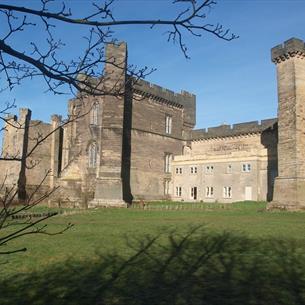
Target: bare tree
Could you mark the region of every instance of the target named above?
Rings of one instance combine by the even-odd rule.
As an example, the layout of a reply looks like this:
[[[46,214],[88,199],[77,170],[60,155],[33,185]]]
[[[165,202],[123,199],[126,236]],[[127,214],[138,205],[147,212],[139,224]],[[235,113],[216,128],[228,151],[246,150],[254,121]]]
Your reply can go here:
[[[6,82],[7,87],[11,89],[25,79],[39,76],[43,77],[49,89],[55,93],[63,93],[62,88],[67,85],[72,92],[79,91],[91,94],[118,94],[118,92],[103,89],[103,66],[106,61],[104,49],[104,43],[115,41],[115,27],[122,26],[139,26],[162,27],[166,31],[167,40],[178,44],[183,54],[187,57],[187,47],[184,41],[185,34],[199,37],[207,33],[228,41],[238,37],[219,24],[210,24],[207,20],[207,13],[217,2],[213,0],[173,0],[173,6],[179,6],[179,12],[174,18],[166,20],[157,18],[150,20],[119,20],[114,16],[112,8],[114,0],[101,1],[100,5],[92,2],[92,9],[89,15],[82,16],[79,12],[75,12],[64,2],[59,10],[54,0],[41,0],[41,9],[31,8],[29,4],[25,7],[0,3],[0,21],[5,27],[6,33],[0,38],[0,72]],[[85,39],[87,45],[83,53],[76,59],[72,59],[69,63],[60,57],[60,51],[64,46],[64,42],[60,39],[56,39],[58,32],[63,25],[71,25],[81,27],[87,27],[89,31]],[[30,40],[29,45],[25,45],[23,50],[19,50],[13,46],[12,41],[13,36],[34,28],[44,28],[46,37],[44,43]],[[151,71],[146,68],[138,69],[133,66],[128,66],[128,73],[137,77],[141,78]],[[92,78],[98,81],[92,82]]]
[[[200,37],[204,34],[211,34],[218,38],[228,41],[238,38],[220,24],[212,24],[208,22],[208,11],[217,4],[215,0],[176,0],[172,1],[173,8],[178,12],[173,18],[165,19],[138,20],[132,19],[123,20],[117,19],[113,12],[114,0],[107,0],[96,3],[92,1],[90,14],[84,15],[80,12],[74,12],[70,2],[64,3],[52,0],[41,0],[37,9],[37,2],[23,2],[27,6],[22,6],[0,3],[0,20],[1,26],[0,49],[0,76],[1,82],[0,93],[6,90],[12,90],[24,80],[40,77],[45,81],[48,90],[56,94],[71,93],[79,98],[85,97],[89,95],[108,95],[119,96],[124,94],[125,83],[109,87],[103,69],[106,63],[117,67],[121,64],[106,56],[104,47],[105,43],[116,42],[114,29],[119,26],[129,26],[131,31],[133,26],[149,26],[151,30],[156,27],[162,27],[166,33],[167,41],[176,43],[186,58],[188,58],[187,47],[185,43],[185,35]],[[13,205],[22,189],[19,184],[9,189],[5,187],[5,180],[0,187],[0,191],[3,195],[0,199],[0,249],[10,241],[24,235],[40,233],[47,234],[59,234],[69,228],[70,224],[59,232],[51,233],[47,231],[44,221],[55,214],[46,214],[36,220],[30,217],[19,220],[17,216],[26,212],[50,196],[57,188],[52,188],[37,198],[36,194],[51,172],[47,171],[39,186],[24,200],[22,207]],[[26,169],[38,165],[31,158],[32,153],[60,128],[87,114],[90,110],[77,113],[63,121],[57,128],[46,134],[38,134],[31,148],[27,151],[22,153],[18,151],[8,154],[2,154],[0,160],[10,162],[14,161],[23,163]],[[88,29],[88,35],[83,38],[86,42],[84,50],[80,51],[78,58],[67,61],[62,55],[61,50],[66,47],[65,42],[59,38],[61,28],[65,25]],[[16,105],[13,101],[2,106],[0,113],[0,120],[4,121],[4,126],[9,126],[19,129],[28,128],[7,116],[8,112]],[[125,68],[129,76],[126,81],[136,81],[154,71],[146,67],[141,68],[131,65]],[[28,41],[24,40],[22,50],[15,46],[14,41],[24,37],[24,32],[38,29],[43,31],[45,36],[43,41],[32,38]],[[25,248],[1,251],[0,254],[5,254],[25,251]],[[4,132],[6,127],[3,127],[0,131]]]

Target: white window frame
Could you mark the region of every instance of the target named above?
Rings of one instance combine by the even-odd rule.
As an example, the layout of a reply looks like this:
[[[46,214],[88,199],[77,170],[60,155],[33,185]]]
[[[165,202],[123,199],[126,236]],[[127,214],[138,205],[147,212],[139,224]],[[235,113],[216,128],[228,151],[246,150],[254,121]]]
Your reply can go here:
[[[165,153],[164,160],[164,172],[167,173],[171,173],[171,163],[173,154],[169,153]]]
[[[180,167],[176,167],[175,169],[175,173],[178,174],[182,174],[182,168]]]
[[[164,182],[164,195],[169,195],[170,193],[170,181],[169,179],[165,179]]]
[[[167,134],[171,134],[172,132],[172,116],[168,115],[166,115],[165,118],[165,133]]]
[[[242,172],[247,173],[251,172],[252,168],[251,163],[243,163],[242,166]]]
[[[180,186],[176,186],[176,197],[181,197],[182,195],[182,187]]]
[[[205,197],[208,198],[213,198],[214,196],[214,187],[212,186],[207,186],[206,188],[206,192]]]
[[[193,174],[197,174],[198,171],[197,166],[191,166],[190,169],[190,173]]]
[[[205,173],[208,174],[213,174],[214,170],[214,166],[212,165],[206,165],[205,168]]]
[[[228,164],[227,167],[226,173],[228,174],[232,174],[232,164]]]
[[[229,199],[232,198],[232,187],[230,186],[224,186],[223,189],[223,198]]]

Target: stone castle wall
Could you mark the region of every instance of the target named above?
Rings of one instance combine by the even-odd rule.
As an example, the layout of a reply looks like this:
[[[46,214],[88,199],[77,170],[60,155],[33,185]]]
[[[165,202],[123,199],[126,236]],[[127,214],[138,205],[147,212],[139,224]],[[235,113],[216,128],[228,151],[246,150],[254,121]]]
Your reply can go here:
[[[49,177],[51,146],[51,138],[46,136],[51,132],[51,125],[37,120],[31,120],[31,112],[27,109],[20,109],[19,117],[13,116],[7,118],[3,140],[2,155],[7,161],[1,161],[0,182],[5,181],[5,187],[9,189],[13,187],[21,189],[24,194],[20,196],[22,200],[26,200],[30,196],[35,195],[34,197],[40,196],[49,191]],[[0,190],[3,194],[4,189]],[[17,200],[17,195],[15,199]]]
[[[54,187],[60,187],[49,199],[56,204],[71,206],[125,206],[130,202],[143,199],[150,200],[170,199],[190,201],[227,202],[242,200],[273,200],[271,206],[284,206],[292,209],[304,207],[305,155],[305,118],[304,113],[305,87],[305,46],[302,40],[292,39],[272,50],[272,60],[277,64],[279,103],[279,118],[229,125],[223,125],[206,129],[193,130],[195,125],[196,99],[194,95],[185,91],[177,93],[142,80],[136,80],[126,75],[127,59],[127,47],[125,43],[111,44],[106,47],[107,63],[102,81],[105,88],[113,88],[117,94],[92,97],[77,97],[69,102],[68,109],[69,116],[74,119],[77,113],[82,115],[68,124],[61,127],[63,122],[59,116],[53,115],[49,124],[31,120],[31,111],[22,108],[18,119],[12,116],[4,134],[2,157],[14,156],[11,161],[0,161],[0,179],[6,179],[5,187],[14,185],[19,188],[18,197],[24,199],[43,179],[47,170],[52,172],[42,184],[42,190],[50,190]],[[25,157],[40,137],[50,134],[33,152],[29,158]],[[172,125],[169,132],[166,124],[168,116]],[[95,149],[94,165],[92,163],[92,145]],[[28,163],[37,164],[30,169],[25,162],[26,158]],[[92,121],[93,111],[97,111],[96,118]],[[165,170],[166,162],[170,162],[169,167]],[[24,128],[17,128],[13,125],[20,125]]]
[[[209,131],[201,132],[200,137],[196,134],[199,139],[192,141],[191,147],[181,156],[175,156],[173,164],[173,187],[172,192],[174,200],[216,202],[228,202],[250,200],[271,200],[274,179],[277,175],[277,154],[276,125],[269,126],[269,128],[263,130],[260,125],[252,123],[238,124],[232,129],[226,126],[226,131],[222,137],[219,131],[225,127],[222,126],[209,129]],[[195,186],[197,190],[197,198],[193,198],[192,190]],[[234,130],[237,126],[247,126],[247,128],[238,129],[238,133]],[[260,126],[261,129],[248,129],[249,125],[255,127]],[[224,188],[230,188],[230,195],[226,194]],[[206,188],[213,188],[212,194]],[[256,132],[248,133],[249,130],[254,130]],[[177,188],[181,188],[181,193],[178,192]],[[275,120],[267,120],[271,122]]]

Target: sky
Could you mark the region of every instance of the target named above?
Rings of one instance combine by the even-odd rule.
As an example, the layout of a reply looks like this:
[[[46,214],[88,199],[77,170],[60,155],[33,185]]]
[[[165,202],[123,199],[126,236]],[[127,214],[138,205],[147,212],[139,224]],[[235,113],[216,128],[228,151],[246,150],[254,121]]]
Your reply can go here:
[[[277,116],[277,98],[276,69],[270,58],[271,48],[293,37],[305,40],[305,0],[219,0],[213,8],[207,11],[207,22],[212,23],[220,23],[240,38],[227,42],[207,33],[200,37],[196,37],[186,34],[184,38],[190,59],[186,59],[178,46],[166,41],[167,37],[164,33],[167,29],[159,26],[151,29],[147,26],[116,27],[114,37],[121,41],[126,41],[128,45],[128,62],[141,67],[148,66],[157,70],[147,77],[148,81],[177,92],[185,90],[195,94],[197,98],[197,121],[196,128],[204,128],[212,126],[272,118]],[[0,104],[15,99],[18,107],[27,107],[32,110],[34,119],[49,121],[51,114],[56,113],[66,116],[68,95],[55,95],[46,92],[46,86],[41,79],[34,79],[23,83],[10,91],[0,93]],[[177,11],[173,9],[172,0],[118,0],[113,3],[114,14],[119,19],[169,18],[174,16]],[[84,44],[83,36],[88,31],[74,26],[58,25],[56,34],[67,44],[62,50],[63,58],[77,57]],[[43,40],[45,36],[43,32],[30,30],[16,36],[11,42],[13,46],[22,51],[31,40]],[[90,11],[89,0],[71,0],[66,2],[71,5],[76,14]],[[37,7],[39,1],[11,1],[0,2],[26,6]],[[0,35],[3,34],[0,27]],[[2,76],[0,82],[4,82]]]

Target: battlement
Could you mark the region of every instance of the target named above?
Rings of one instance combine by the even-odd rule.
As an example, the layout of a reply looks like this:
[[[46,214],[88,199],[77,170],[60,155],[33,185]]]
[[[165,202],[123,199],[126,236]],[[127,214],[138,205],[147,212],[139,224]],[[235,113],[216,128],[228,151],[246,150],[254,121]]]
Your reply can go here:
[[[14,122],[12,121],[17,122],[18,117],[16,116],[18,115],[11,114],[7,114],[5,118],[6,121]]]
[[[107,47],[116,48],[123,48],[125,49],[127,45],[126,42],[120,41],[118,42],[112,42],[106,43],[106,49]]]
[[[29,127],[36,127],[47,126],[51,126],[51,124],[46,122],[44,122],[40,120],[30,120]]]
[[[183,101],[186,97],[189,98],[193,99],[195,102],[196,96],[193,94],[182,90],[181,93],[178,93],[149,82],[142,79],[136,81],[134,88],[145,93],[148,93],[157,97],[162,98],[171,102],[179,104],[183,107]]]
[[[283,43],[271,49],[271,56],[272,62],[277,63],[279,63],[294,57],[297,56],[303,58],[305,58],[305,44],[303,40],[295,38],[291,38]]]
[[[116,42],[118,43],[113,42],[115,43],[107,43],[105,49],[105,57],[107,62],[106,62],[105,66],[107,69],[107,63],[110,63],[110,67],[113,66],[112,68],[115,66],[119,65],[119,68],[124,68],[127,55],[127,46],[126,42]]]
[[[51,121],[60,122],[62,121],[62,116],[57,114],[52,114],[51,117]]]
[[[277,118],[267,119],[260,121],[254,121],[242,123],[233,124],[232,126],[226,124],[214,127],[211,127],[207,129],[200,129],[192,131],[192,140],[199,140],[204,139],[217,138],[235,136],[243,135],[247,134],[260,133],[269,128],[274,128],[275,123],[277,123]]]
[[[196,122],[196,96],[193,94],[183,90],[179,93],[172,91],[151,83],[147,81],[140,79],[135,82],[134,86],[134,90],[156,98],[173,104],[178,107],[184,108],[184,122],[191,126],[195,126]]]

